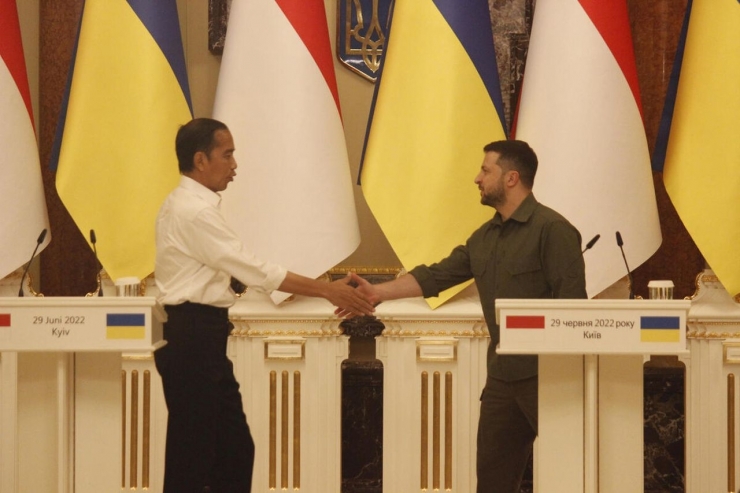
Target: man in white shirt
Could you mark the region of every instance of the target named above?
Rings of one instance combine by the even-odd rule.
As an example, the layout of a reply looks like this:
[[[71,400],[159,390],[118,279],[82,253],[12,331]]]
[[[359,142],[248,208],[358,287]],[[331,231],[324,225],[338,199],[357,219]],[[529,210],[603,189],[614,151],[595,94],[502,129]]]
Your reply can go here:
[[[215,120],[200,117],[181,127],[176,137],[176,149],[181,176],[181,183],[167,198],[161,208],[156,223],[156,253],[155,276],[160,301],[169,315],[163,331],[168,344],[155,353],[155,362],[161,376],[169,413],[166,451],[164,493],[250,492],[254,454],[254,445],[243,410],[241,398],[231,362],[226,355],[226,343],[232,327],[228,319],[228,308],[234,304],[236,297],[229,284],[232,277],[251,287],[268,291],[276,290],[303,295],[321,297],[353,315],[370,315],[374,307],[363,295],[349,285],[350,277],[330,283],[314,280],[288,271],[282,266],[256,258],[226,224],[219,210],[220,194],[236,176],[233,139],[226,125]]]

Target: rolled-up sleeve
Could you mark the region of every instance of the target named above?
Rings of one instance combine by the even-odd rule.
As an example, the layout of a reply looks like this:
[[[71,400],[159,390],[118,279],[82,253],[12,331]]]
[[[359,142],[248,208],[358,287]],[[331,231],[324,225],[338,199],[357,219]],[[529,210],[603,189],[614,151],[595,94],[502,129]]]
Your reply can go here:
[[[287,275],[287,271],[283,266],[257,258],[254,254],[248,251],[236,234],[225,223],[222,217],[212,209],[203,209],[189,227],[199,240],[195,244],[193,252],[202,263],[215,270],[227,272],[246,285],[252,287],[258,287],[265,291],[274,291],[279,287]]]
[[[436,297],[441,292],[468,280],[472,279],[473,276],[470,265],[470,261],[467,246],[461,245],[454,249],[448,257],[436,263],[429,265],[421,265],[416,267],[409,272],[417,281],[421,287],[422,291],[424,297]]]

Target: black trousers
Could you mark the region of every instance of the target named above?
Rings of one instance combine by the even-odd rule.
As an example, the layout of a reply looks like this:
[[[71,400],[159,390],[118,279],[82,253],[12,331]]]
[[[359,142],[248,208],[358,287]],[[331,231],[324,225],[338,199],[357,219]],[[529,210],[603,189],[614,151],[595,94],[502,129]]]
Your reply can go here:
[[[537,435],[538,425],[538,378],[536,377],[509,382],[488,377],[481,399],[480,416],[477,445],[477,493],[519,493],[523,474],[530,458],[533,443]]]
[[[168,420],[165,465],[164,493],[250,493],[254,458],[254,443],[247,424],[238,384],[233,373],[233,366],[226,354],[227,339],[232,328],[227,309],[190,303],[166,307],[168,320],[163,329],[167,344],[155,352],[155,363],[161,377],[169,415]]]

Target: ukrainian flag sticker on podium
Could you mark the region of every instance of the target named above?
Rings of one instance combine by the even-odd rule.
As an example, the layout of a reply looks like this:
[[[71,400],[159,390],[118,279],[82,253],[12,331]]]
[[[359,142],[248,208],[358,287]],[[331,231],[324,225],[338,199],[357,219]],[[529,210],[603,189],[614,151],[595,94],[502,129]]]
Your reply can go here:
[[[127,313],[123,314],[117,313],[108,313],[106,320],[106,339],[145,339],[145,314],[141,313]]]
[[[640,316],[640,336],[641,342],[680,342],[680,318],[673,316]]]

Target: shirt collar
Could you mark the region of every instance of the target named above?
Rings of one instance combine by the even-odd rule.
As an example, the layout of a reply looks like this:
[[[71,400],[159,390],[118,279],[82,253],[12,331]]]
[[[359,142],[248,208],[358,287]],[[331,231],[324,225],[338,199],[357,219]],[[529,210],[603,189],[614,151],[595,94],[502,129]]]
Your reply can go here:
[[[213,207],[220,208],[221,198],[220,194],[214,192],[195,180],[185,175],[181,175],[180,187],[194,193],[200,197]]]
[[[534,212],[538,204],[537,200],[535,199],[534,194],[530,192],[515,211],[512,214],[509,219],[522,223],[527,222]],[[501,214],[497,211],[492,221],[492,225],[503,225],[504,222]]]

